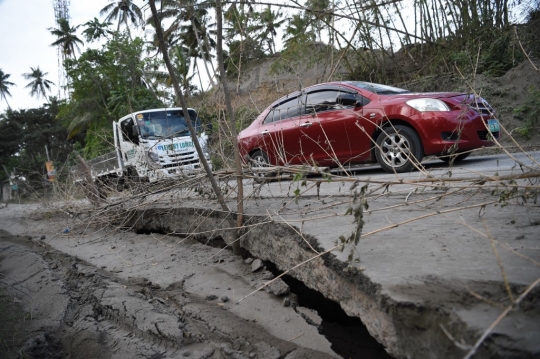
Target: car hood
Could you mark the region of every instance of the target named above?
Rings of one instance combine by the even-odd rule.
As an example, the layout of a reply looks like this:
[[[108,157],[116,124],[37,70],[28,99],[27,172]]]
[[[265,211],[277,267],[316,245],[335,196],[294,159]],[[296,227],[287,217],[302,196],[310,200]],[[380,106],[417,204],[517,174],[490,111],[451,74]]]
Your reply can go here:
[[[391,95],[385,96],[389,99],[404,99],[405,101],[416,98],[450,98],[464,96],[468,96],[467,94],[460,92],[424,92],[420,93],[407,93],[395,95]]]
[[[443,99],[448,102],[452,103],[456,105],[461,104],[476,106],[479,104],[484,104],[485,106],[489,106],[486,100],[477,95],[460,92],[426,92],[424,93],[407,93],[395,95],[380,96],[378,100],[381,102],[394,103],[405,102],[409,100],[420,98],[428,98]]]

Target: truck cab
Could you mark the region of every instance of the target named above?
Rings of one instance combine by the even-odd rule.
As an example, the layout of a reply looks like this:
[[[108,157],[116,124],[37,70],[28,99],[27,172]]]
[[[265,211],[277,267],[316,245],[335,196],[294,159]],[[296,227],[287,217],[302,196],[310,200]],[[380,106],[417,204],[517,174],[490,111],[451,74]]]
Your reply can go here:
[[[182,108],[163,108],[134,112],[113,123],[113,127],[118,163],[118,167],[122,169],[122,172],[146,181],[153,182],[157,180],[180,175],[190,175],[201,171],[202,167],[185,118]],[[189,120],[197,133],[197,137],[206,158],[209,162],[208,148],[207,147],[208,139],[197,113],[194,109],[188,108]]]

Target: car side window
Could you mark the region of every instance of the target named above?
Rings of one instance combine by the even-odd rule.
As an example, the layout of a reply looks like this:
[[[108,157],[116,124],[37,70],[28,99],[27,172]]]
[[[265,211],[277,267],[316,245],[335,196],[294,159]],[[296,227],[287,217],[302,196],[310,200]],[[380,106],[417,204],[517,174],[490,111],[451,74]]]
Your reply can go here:
[[[353,108],[367,105],[370,101],[369,99],[357,93],[341,92],[340,92],[337,97],[337,101],[341,106],[343,108]]]
[[[335,88],[337,89],[326,89],[307,93],[306,112],[313,114],[336,109],[353,108],[366,105],[370,102],[367,98],[355,92],[343,91],[343,89]]]
[[[290,99],[274,107],[267,115],[264,121],[265,124],[273,122],[281,121],[286,119],[298,116],[302,114],[302,108],[300,100],[300,97],[295,97],[297,98]]]
[[[307,94],[306,109],[306,113],[318,113],[335,109],[342,107],[337,104],[337,98],[340,91],[334,90],[324,90],[320,91],[312,92]]]

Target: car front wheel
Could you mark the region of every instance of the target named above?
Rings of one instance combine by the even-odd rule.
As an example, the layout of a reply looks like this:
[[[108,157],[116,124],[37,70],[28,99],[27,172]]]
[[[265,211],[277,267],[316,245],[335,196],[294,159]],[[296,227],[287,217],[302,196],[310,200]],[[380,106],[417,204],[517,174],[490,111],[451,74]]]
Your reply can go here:
[[[400,125],[385,128],[376,141],[375,155],[378,163],[384,170],[391,173],[396,172],[400,173],[405,172],[409,172],[415,168],[415,163],[420,163],[423,157],[423,152],[421,142],[417,133],[409,127]]]
[[[266,178],[274,175],[268,171],[268,167],[271,166],[270,162],[268,158],[267,154],[259,150],[253,153],[250,157],[250,167],[254,174],[254,180],[257,182],[264,182]]]

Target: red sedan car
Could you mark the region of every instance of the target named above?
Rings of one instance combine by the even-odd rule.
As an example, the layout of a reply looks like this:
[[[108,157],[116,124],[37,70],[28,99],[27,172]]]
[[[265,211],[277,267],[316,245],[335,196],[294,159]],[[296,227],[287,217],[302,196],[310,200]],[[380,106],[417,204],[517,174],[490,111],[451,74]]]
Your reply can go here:
[[[318,84],[290,94],[276,101],[259,115],[252,124],[242,131],[238,136],[240,152],[253,166],[305,165],[339,167],[362,163],[377,162],[387,172],[410,172],[425,156],[436,155],[447,161],[459,161],[465,159],[473,149],[493,145],[492,138],[499,138],[499,123],[492,108],[484,99],[471,94],[448,92],[426,93],[412,93],[406,90],[379,84],[356,81],[346,81]]]

